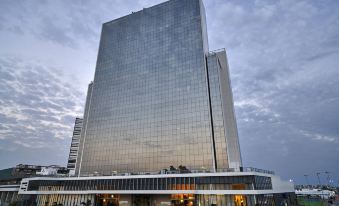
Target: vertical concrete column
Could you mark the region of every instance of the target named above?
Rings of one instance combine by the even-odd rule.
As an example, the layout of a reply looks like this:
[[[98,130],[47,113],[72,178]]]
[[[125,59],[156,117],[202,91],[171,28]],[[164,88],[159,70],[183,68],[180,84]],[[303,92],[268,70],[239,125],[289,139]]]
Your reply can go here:
[[[70,206],[70,203],[69,205],[70,201],[70,195],[65,195],[65,199],[64,206]]]
[[[6,192],[6,194],[5,198],[4,203],[7,203],[8,201],[9,192]]]
[[[18,193],[17,192],[13,192],[12,199],[11,197],[11,202],[13,202],[17,201],[17,197]]]
[[[4,193],[6,192],[0,192],[0,204],[3,204],[4,200]]]

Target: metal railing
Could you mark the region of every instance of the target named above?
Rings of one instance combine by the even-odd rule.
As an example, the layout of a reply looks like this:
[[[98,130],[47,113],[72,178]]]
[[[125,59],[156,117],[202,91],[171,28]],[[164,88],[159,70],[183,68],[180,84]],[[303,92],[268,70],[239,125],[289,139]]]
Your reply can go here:
[[[121,173],[115,172],[110,175],[104,175],[97,172],[95,174],[81,175],[82,176],[121,176],[140,175],[149,175],[168,174],[178,174],[197,173],[215,173],[213,170],[204,169],[192,170],[178,170],[180,169],[170,170],[165,169],[160,171],[146,172],[141,172]],[[273,171],[262,169],[251,167],[241,167],[239,168],[217,169],[216,173],[232,172],[254,172],[266,174],[275,175],[274,171]]]

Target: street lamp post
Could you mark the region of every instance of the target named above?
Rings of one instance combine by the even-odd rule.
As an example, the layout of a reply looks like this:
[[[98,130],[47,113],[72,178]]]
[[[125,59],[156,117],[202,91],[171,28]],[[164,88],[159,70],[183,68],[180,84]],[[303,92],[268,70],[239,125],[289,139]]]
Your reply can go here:
[[[332,187],[331,186],[331,181],[330,172],[326,171],[325,170],[325,174],[327,174],[328,188]]]
[[[320,172],[318,172],[316,173],[318,180],[319,185],[321,188],[321,183],[319,175],[320,175]]]
[[[318,181],[321,191],[321,205],[323,205],[323,198],[324,194],[323,196],[323,190],[321,184],[320,177],[318,176],[322,173],[318,172],[316,173],[318,180]]]
[[[306,180],[307,188],[310,189],[310,185],[308,179],[308,175],[306,174],[304,175]]]
[[[304,175],[306,180],[307,187],[310,191],[310,185],[308,179],[308,175],[306,174]],[[307,201],[309,206],[310,206],[310,204],[309,195],[306,195]]]

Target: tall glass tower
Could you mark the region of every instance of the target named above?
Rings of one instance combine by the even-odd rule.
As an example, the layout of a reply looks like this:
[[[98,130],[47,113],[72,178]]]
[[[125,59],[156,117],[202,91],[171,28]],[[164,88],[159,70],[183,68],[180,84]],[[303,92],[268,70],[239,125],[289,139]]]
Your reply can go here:
[[[76,168],[76,172],[79,176],[96,175],[109,175],[113,173],[148,172],[158,171],[172,165],[176,167],[180,165],[185,166],[191,170],[207,170],[214,171],[230,168],[239,168],[241,164],[241,159],[228,70],[226,55],[224,50],[216,52],[208,52],[208,41],[204,7],[201,0],[171,0],[160,4],[128,15],[103,24],[98,56],[94,80],[89,86],[85,110],[83,128],[81,132],[80,144]]]

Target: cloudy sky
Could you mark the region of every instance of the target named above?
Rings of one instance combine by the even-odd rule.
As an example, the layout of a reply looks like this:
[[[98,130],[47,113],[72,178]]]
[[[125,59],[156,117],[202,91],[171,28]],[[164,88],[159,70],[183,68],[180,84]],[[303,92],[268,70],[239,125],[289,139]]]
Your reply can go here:
[[[308,174],[311,182],[316,182],[315,172],[329,171],[334,180],[339,180],[339,0],[250,0],[246,1],[230,0],[205,0],[210,48],[212,50],[225,47],[228,53],[239,133],[244,165],[273,170],[285,179],[292,179],[298,184],[305,183],[304,174]],[[72,1],[64,0],[0,0],[0,168],[7,168],[20,163],[35,164],[66,164],[74,118],[82,114],[87,86],[93,78],[101,28],[102,23],[161,2],[164,0],[76,0]],[[325,174],[322,174],[322,182],[326,181]]]

